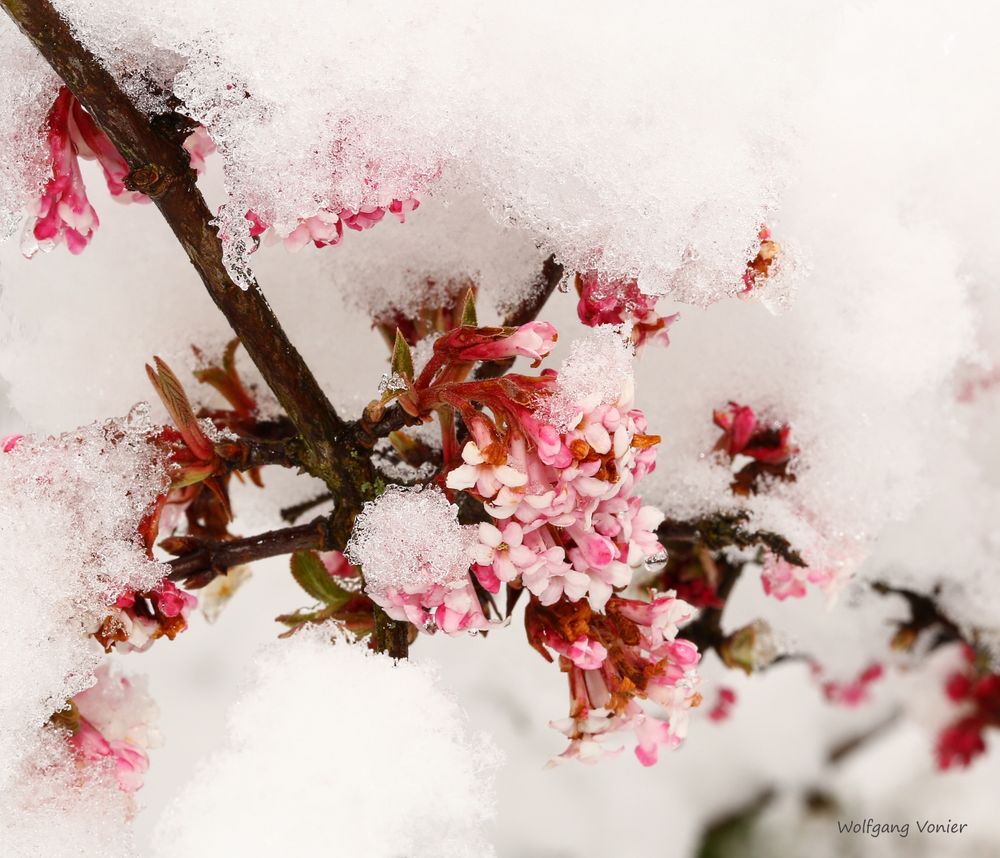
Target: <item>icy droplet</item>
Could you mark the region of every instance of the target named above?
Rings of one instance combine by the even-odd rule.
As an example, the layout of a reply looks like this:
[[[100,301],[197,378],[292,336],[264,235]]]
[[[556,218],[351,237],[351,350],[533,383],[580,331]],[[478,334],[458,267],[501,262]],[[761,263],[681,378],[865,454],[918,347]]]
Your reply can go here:
[[[644,565],[646,570],[653,573],[659,573],[666,567],[668,559],[668,553],[664,550],[649,555],[645,558]]]

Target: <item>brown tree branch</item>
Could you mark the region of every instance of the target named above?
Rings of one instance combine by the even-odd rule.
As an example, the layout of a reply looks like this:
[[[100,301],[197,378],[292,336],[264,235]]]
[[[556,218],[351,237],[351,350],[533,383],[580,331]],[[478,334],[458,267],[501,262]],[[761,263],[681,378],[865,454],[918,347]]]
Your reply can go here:
[[[271,557],[303,550],[331,550],[343,548],[343,544],[336,543],[330,530],[331,518],[323,515],[306,524],[267,532],[255,536],[226,541],[218,540],[201,540],[190,536],[164,540],[168,547],[181,555],[166,563],[171,569],[167,576],[171,581],[186,581],[189,587],[203,587],[232,567]]]
[[[323,480],[340,501],[330,527],[338,540],[346,540],[362,502],[378,493],[370,458],[356,445],[319,384],[283,330],[255,281],[242,290],[228,274],[213,217],[198,188],[186,154],[165,123],[156,125],[132,103],[100,61],[76,39],[69,25],[47,0],[0,0],[4,9],[61,78],[115,146],[130,168],[127,185],[151,197],[177,238],[216,305],[220,308],[294,425],[304,444],[303,462],[307,470]],[[397,647],[391,654],[405,657],[405,648]],[[406,635],[391,635],[396,643]],[[393,621],[382,618],[389,628]]]
[[[308,448],[309,469],[336,486],[338,493],[351,490],[343,473],[334,473],[346,457],[338,449],[345,427],[297,350],[291,344],[256,283],[244,290],[234,283],[226,269],[214,219],[198,189],[184,149],[155,130],[149,118],[134,106],[99,60],[75,39],[69,25],[47,0],[0,0],[5,8],[110,139],[130,167],[129,184],[152,198],[195,267],[212,299],[227,318]]]

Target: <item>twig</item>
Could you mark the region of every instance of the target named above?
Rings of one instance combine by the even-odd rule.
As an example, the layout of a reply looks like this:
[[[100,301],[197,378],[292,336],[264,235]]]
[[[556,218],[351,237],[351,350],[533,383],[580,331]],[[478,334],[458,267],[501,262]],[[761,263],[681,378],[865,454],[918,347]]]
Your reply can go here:
[[[281,509],[279,514],[283,520],[292,524],[305,513],[324,503],[333,500],[333,494],[329,492],[325,492],[315,497]]]
[[[176,553],[184,552],[166,564],[172,568],[167,577],[173,581],[188,581],[188,586],[201,587],[207,585],[211,580],[235,566],[300,550],[330,550],[344,547],[335,541],[330,531],[331,517],[319,517],[306,524],[267,532],[255,536],[226,541],[214,540],[200,540],[193,537],[183,537],[167,541]]]
[[[937,590],[931,595],[923,594],[907,588],[892,586],[884,582],[876,581],[871,584],[871,589],[880,595],[895,595],[905,599],[910,611],[910,620],[903,626],[915,635],[929,628],[937,628],[937,637],[931,648],[956,640],[971,643],[956,622],[950,618],[936,602]]]

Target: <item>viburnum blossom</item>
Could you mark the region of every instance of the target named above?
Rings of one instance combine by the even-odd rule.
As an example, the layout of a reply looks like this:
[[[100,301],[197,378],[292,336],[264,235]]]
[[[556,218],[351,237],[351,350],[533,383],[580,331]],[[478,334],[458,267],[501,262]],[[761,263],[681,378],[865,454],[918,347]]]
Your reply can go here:
[[[439,490],[390,487],[382,496],[366,504],[357,518],[351,539],[345,551],[346,559],[362,568],[365,580],[365,592],[393,618],[408,621],[425,630],[439,629],[448,634],[489,628],[469,573],[473,536],[469,530],[458,523],[456,509]]]
[[[154,725],[158,716],[158,710],[145,691],[144,683],[138,684],[125,677],[113,674],[106,664],[97,669],[95,685],[74,697],[68,714],[60,718],[61,722],[69,725],[73,732],[71,742],[81,758],[89,762],[111,761],[119,787],[125,792],[134,792],[143,786],[143,776],[149,765],[147,750],[160,744],[160,736]]]
[[[731,688],[723,686],[718,689],[716,701],[708,713],[708,717],[714,722],[718,723],[728,720],[731,715],[732,709],[736,703],[737,697],[735,690]]]
[[[68,88],[62,86],[48,115],[47,132],[52,176],[32,210],[33,222],[22,244],[23,255],[30,257],[39,250],[48,251],[64,242],[71,253],[78,254],[85,249],[99,225],[99,218],[88,198],[80,169],[79,159],[96,160],[101,166],[109,192],[116,201],[124,203],[144,203],[150,201],[145,195],[127,188],[128,165],[105,134],[99,128]],[[184,147],[189,155],[192,169],[199,171],[204,168],[205,158],[215,148],[205,129],[199,127],[185,140]]]
[[[963,668],[952,672],[947,678],[945,685],[946,696],[955,704],[956,718],[941,730],[937,740],[936,753],[939,768],[946,770],[956,765],[968,766],[973,759],[987,751],[983,733],[988,729],[1000,727],[1000,675],[990,670],[985,661],[972,646],[962,645]]]
[[[643,294],[634,279],[611,279],[593,271],[585,274],[576,274],[575,284],[579,299],[577,310],[580,321],[590,327],[605,325],[629,325],[632,342],[638,347],[648,342],[669,345],[669,329],[679,318],[679,313],[661,317],[656,311],[657,296]]]
[[[286,251],[296,252],[311,243],[318,248],[338,245],[342,240],[345,227],[357,231],[363,231],[377,225],[387,213],[393,215],[401,223],[405,223],[407,215],[419,208],[419,199],[409,198],[405,200],[392,200],[386,207],[368,206],[356,211],[344,208],[337,211],[323,210],[301,220],[293,229],[285,234],[280,234],[258,213],[252,210],[247,212],[246,218],[250,223],[250,234],[254,239],[263,236],[270,231],[280,239]]]
[[[807,593],[806,583],[814,584],[824,591],[829,591],[836,581],[836,575],[833,570],[793,564],[782,557],[769,553],[766,556],[761,574],[761,582],[765,593],[780,601],[790,598],[803,598]]]
[[[656,763],[660,746],[677,747],[686,735],[689,709],[700,702],[696,669],[700,656],[694,644],[677,636],[678,625],[693,618],[693,609],[668,592],[645,602],[613,596],[603,613],[594,612],[583,602],[563,602],[548,608],[532,602],[525,617],[530,643],[550,661],[549,648],[559,653],[561,669],[569,675],[571,704],[569,717],[551,725],[571,739],[569,747],[552,762],[574,759],[593,763],[607,754],[618,754],[622,748],[609,749],[605,743],[612,734],[631,730],[636,738],[635,756],[646,766]],[[665,717],[658,717],[642,708],[638,699],[647,699],[665,710]]]
[[[847,707],[856,707],[869,700],[871,691],[870,686],[884,676],[884,667],[879,663],[873,663],[865,668],[852,680],[845,682],[840,682],[833,680],[820,680],[820,686],[825,699],[829,702]],[[818,663],[813,663],[812,672],[819,679],[822,675],[822,668]]]
[[[627,730],[636,733],[638,758],[646,765],[655,762],[659,745],[675,746],[685,734],[687,709],[696,703],[698,648],[678,636],[678,625],[693,619],[694,609],[670,592],[644,602],[617,595],[632,582],[633,570],[665,552],[655,533],[664,515],[634,494],[636,484],[654,469],[657,437],[647,434],[645,417],[633,404],[634,388],[624,344],[608,327],[597,330],[590,341],[573,349],[561,372],[543,371],[540,376],[507,375],[500,379],[468,380],[470,359],[503,360],[520,353],[540,360],[556,340],[550,325],[499,329],[464,326],[437,338],[432,359],[415,377],[398,338],[393,368],[404,369],[403,388],[391,395],[413,417],[454,409],[468,434],[463,446],[458,444],[455,421],[444,418],[445,488],[479,500],[482,515],[471,551],[472,569],[482,590],[495,595],[502,587],[530,593],[526,617],[529,640],[548,660],[554,650],[571,681],[571,718],[556,725],[573,740],[562,758],[594,759],[606,734]],[[423,552],[399,535],[415,527],[401,523],[418,515],[399,512],[367,561],[384,565],[385,544],[406,542],[405,556],[393,556],[394,575]],[[436,593],[427,581],[410,594],[416,612],[402,613],[402,594],[381,592],[382,572],[376,569],[376,588],[366,584],[371,596],[389,609],[420,622]],[[636,699],[648,699],[668,710],[665,721],[645,712]],[[373,529],[362,512],[354,534]],[[455,570],[456,589],[464,586],[464,577]],[[364,560],[356,550],[347,554],[355,563]]]

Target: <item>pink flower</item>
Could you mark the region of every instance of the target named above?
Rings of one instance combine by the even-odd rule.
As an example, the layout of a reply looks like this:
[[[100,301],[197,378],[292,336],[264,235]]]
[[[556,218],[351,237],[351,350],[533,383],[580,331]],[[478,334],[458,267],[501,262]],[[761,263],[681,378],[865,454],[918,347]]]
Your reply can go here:
[[[35,247],[27,246],[24,251],[29,258],[38,248],[49,249],[64,241],[72,254],[79,254],[86,247],[99,223],[96,212],[89,202],[81,175],[76,151],[70,133],[71,116],[74,99],[68,89],[62,88],[49,114],[48,142],[52,165],[52,176],[35,208],[35,223],[31,234],[39,244]]]
[[[806,583],[813,583],[826,592],[833,586],[836,576],[832,570],[811,568],[793,564],[773,554],[768,554],[761,575],[761,580],[765,593],[780,601],[790,598],[803,598],[807,593]]]
[[[146,750],[159,744],[159,735],[153,725],[157,717],[157,709],[146,693],[143,685],[138,685],[122,676],[113,676],[106,664],[97,669],[97,684],[72,698],[79,717],[79,728],[72,738],[71,743],[83,759],[89,761],[112,760],[119,787],[125,792],[135,792],[143,785],[143,776],[149,765]]]
[[[120,203],[145,203],[150,201],[143,193],[127,189],[126,180],[130,171],[126,162],[108,138],[67,88],[62,87],[48,115],[48,140],[52,174],[32,212],[35,218],[30,239],[23,244],[23,253],[30,258],[38,249],[49,250],[64,241],[71,253],[78,254],[86,247],[99,225],[98,216],[89,201],[80,171],[79,158],[96,159],[101,166],[109,192]],[[200,128],[186,143],[203,153],[207,144],[199,137]],[[193,153],[192,166],[199,169],[199,162]]]
[[[631,599],[617,599],[615,605],[616,612],[642,628],[650,647],[659,648],[665,642],[675,640],[679,631],[679,625],[688,622],[694,618],[696,611],[691,605],[677,598],[675,591],[671,590],[655,597],[649,602]]]
[[[865,668],[855,679],[844,683],[828,680],[821,684],[822,691],[827,701],[832,703],[849,707],[856,707],[870,699],[870,685],[882,677],[884,673],[882,665],[875,663]],[[818,675],[821,671],[820,665],[814,665],[813,672]]]
[[[557,339],[556,329],[549,323],[536,321],[525,324],[508,333],[512,329],[499,329],[501,333],[491,337],[482,337],[483,341],[458,350],[457,355],[459,359],[467,361],[493,361],[522,356],[533,358],[535,367],[552,350]]]
[[[679,318],[678,314],[660,317],[656,312],[657,297],[643,294],[635,280],[609,279],[595,272],[590,272],[576,277],[576,287],[580,298],[577,308],[578,315],[582,323],[589,326],[632,324],[632,341],[638,347],[649,341],[669,345],[669,328]]]
[[[789,443],[791,429],[788,423],[774,429],[761,425],[752,407],[730,402],[727,408],[714,411],[712,420],[724,432],[715,449],[724,450],[731,458],[741,454],[766,464],[781,464],[787,462],[798,450]]]
[[[206,168],[206,160],[208,156],[215,152],[217,148],[208,131],[204,126],[199,126],[184,140],[183,147],[188,153],[191,168],[201,174]]]
[[[607,658],[608,651],[600,642],[592,640],[583,635],[579,637],[572,643],[567,642],[557,635],[549,633],[543,637],[545,645],[556,651],[560,655],[566,658],[581,670],[598,670]]]
[[[646,714],[637,703],[632,703],[633,710],[629,717],[628,726],[634,731],[637,743],[634,751],[637,758],[643,766],[649,767],[656,764],[658,760],[659,748],[662,744],[672,749],[681,743],[681,738],[673,731],[670,723],[656,719]]]
[[[524,528],[516,522],[505,522],[502,529],[488,523],[481,523],[478,528],[478,542],[473,549],[476,565],[477,577],[490,592],[497,592],[501,582],[508,583],[519,578],[523,572],[530,570],[535,564],[543,562],[532,548],[524,544],[525,534]]]
[[[0,438],[0,450],[4,453],[12,451],[18,443],[24,436],[19,434],[13,434],[15,435],[10,435]]]
[[[340,217],[345,226],[353,230],[360,231],[371,228],[379,222],[384,217],[386,210],[379,207],[363,207],[358,211],[353,213],[346,209],[340,211]]]
[[[294,230],[284,237],[283,242],[285,249],[291,252],[296,252],[311,242],[318,248],[338,245],[343,235],[343,221],[338,215],[330,212],[322,211],[315,215],[302,219]]]
[[[446,478],[446,487],[455,490],[462,490],[474,488],[483,500],[491,500],[505,487],[517,489],[524,486],[528,480],[527,474],[508,464],[509,459],[506,451],[484,432],[477,433],[474,426],[472,430],[477,439],[468,441],[463,448],[462,455],[463,464],[449,472]],[[510,517],[501,514],[495,517]]]
[[[736,693],[733,689],[726,687],[719,687],[716,702],[708,714],[709,718],[714,722],[721,722],[726,720],[730,717],[732,708],[735,704],[737,699]]]
[[[172,582],[165,579],[152,594],[159,610],[165,617],[174,618],[181,616],[186,620],[192,610],[198,606],[197,598],[190,594],[181,590]]]

